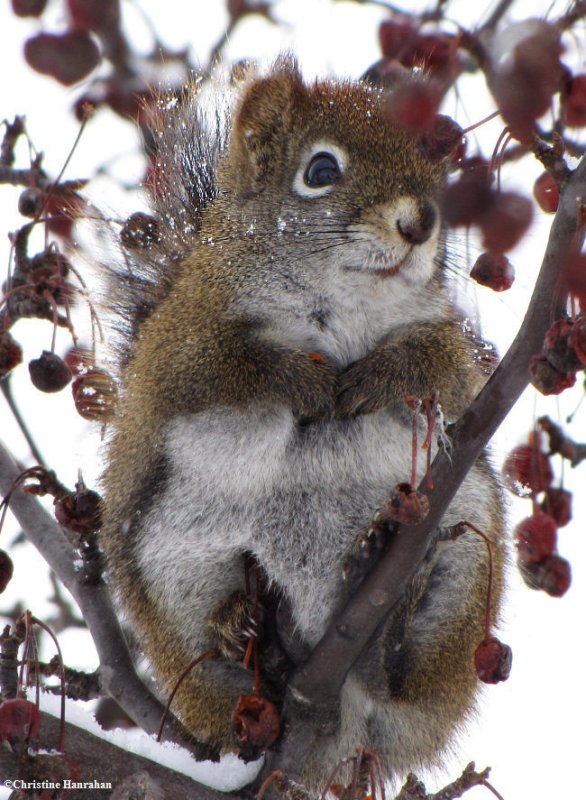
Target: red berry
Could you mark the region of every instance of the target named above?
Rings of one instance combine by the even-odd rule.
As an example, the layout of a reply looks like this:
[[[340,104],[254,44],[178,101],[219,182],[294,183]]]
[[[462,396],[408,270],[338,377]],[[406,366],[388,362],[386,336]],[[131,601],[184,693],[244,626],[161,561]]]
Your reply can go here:
[[[25,59],[31,67],[40,73],[50,75],[60,82],[65,85],[71,85],[83,79],[100,63],[100,52],[94,40],[86,33],[80,30],[75,30],[60,34],[40,33],[26,41],[24,48]]]
[[[466,147],[466,141],[461,127],[450,117],[443,115],[437,115],[432,125],[422,136],[420,142],[423,151],[428,159],[438,161],[451,156],[450,161],[453,167],[462,160]]]
[[[37,216],[43,207],[43,203],[47,194],[37,187],[28,187],[21,192],[18,201],[18,207],[19,213],[28,218],[33,218]]]
[[[0,550],[0,594],[5,590],[13,575],[13,563],[6,551]]]
[[[432,127],[442,98],[442,93],[436,83],[429,81],[425,83],[421,82],[406,83],[397,87],[391,95],[387,108],[387,113],[390,120],[413,133],[421,133]]]
[[[71,380],[72,376],[70,369],[64,361],[53,352],[43,351],[42,356],[29,362],[29,371],[32,383],[35,387],[41,391],[51,393],[59,391],[65,387]]]
[[[519,563],[521,574],[526,583],[530,588],[544,591],[552,597],[560,597],[564,595],[571,584],[571,567],[568,561],[556,554],[554,554],[537,563]]]
[[[542,510],[553,519],[558,527],[565,526],[572,518],[572,494],[568,491],[562,488],[555,488],[551,487],[546,490],[545,497],[541,505]]]
[[[557,526],[552,517],[540,510],[536,510],[532,516],[525,519],[516,526],[515,533],[519,560],[526,563],[537,563],[553,554],[557,544]]]
[[[586,125],[586,74],[579,74],[569,79],[565,85],[562,94],[562,107],[564,120],[569,127],[581,127]]]
[[[480,284],[488,287],[495,291],[499,292],[509,289],[514,281],[514,269],[509,259],[501,253],[486,252],[481,254],[475,263],[470,273],[470,277]]]
[[[506,459],[502,469],[503,478],[508,489],[520,497],[525,497],[532,493],[537,495],[549,487],[553,479],[553,474],[550,464],[549,456],[530,444],[519,446],[513,449]]]
[[[558,372],[565,373],[572,373],[581,368],[582,364],[575,350],[570,343],[570,338],[573,332],[574,324],[571,320],[565,319],[560,319],[553,323],[546,333],[544,341],[544,354],[549,362]]]
[[[429,501],[426,495],[411,487],[410,483],[400,483],[393,490],[388,501],[384,507],[384,511],[387,518],[408,525],[414,525],[424,520],[429,512]]]
[[[559,203],[559,189],[555,180],[551,174],[547,172],[543,172],[536,180],[533,189],[533,193],[536,200],[540,207],[546,212],[553,213],[557,210]]]
[[[483,235],[482,244],[488,251],[505,252],[513,248],[519,241],[527,230],[533,218],[533,205],[528,198],[514,192],[497,192],[494,201],[479,221]]]
[[[400,17],[394,20],[383,21],[379,29],[379,41],[383,55],[388,59],[398,59],[401,52],[417,35],[417,26],[406,18]]]
[[[23,698],[16,698],[3,701],[0,705],[0,741],[6,741],[13,747],[22,746],[31,739],[37,739],[41,720],[39,709],[35,704]]]
[[[494,196],[488,184],[485,173],[482,169],[476,170],[465,170],[459,178],[447,186],[444,192],[442,200],[442,212],[444,220],[447,224],[455,227],[460,226],[467,226],[480,221],[494,202]]]
[[[529,367],[530,377],[532,385],[544,395],[556,395],[575,385],[576,377],[574,373],[565,373],[561,372],[555,368],[544,354],[531,356]]]
[[[93,367],[75,379],[72,385],[72,390],[75,407],[80,416],[91,421],[106,422],[114,416],[117,398],[117,385],[113,378],[105,371],[97,367]]]
[[[84,375],[93,365],[95,360],[91,350],[86,347],[76,345],[69,349],[64,356],[64,360],[71,371],[73,375]]]
[[[480,680],[486,683],[495,684],[502,681],[507,680],[510,674],[512,665],[512,649],[507,645],[502,643],[495,637],[489,637],[480,643],[476,649],[474,656],[474,660],[476,672]]]
[[[276,741],[280,734],[280,717],[274,704],[265,698],[255,695],[243,695],[238,698],[232,717],[232,726],[239,748],[239,756],[246,761],[256,758]]]
[[[82,484],[74,491],[56,500],[54,504],[55,515],[59,523],[65,527],[81,535],[85,535],[97,531],[101,524],[101,497],[97,492],[86,489]]]
[[[47,0],[11,0],[13,12],[20,17],[39,17],[44,11],[47,4]]]

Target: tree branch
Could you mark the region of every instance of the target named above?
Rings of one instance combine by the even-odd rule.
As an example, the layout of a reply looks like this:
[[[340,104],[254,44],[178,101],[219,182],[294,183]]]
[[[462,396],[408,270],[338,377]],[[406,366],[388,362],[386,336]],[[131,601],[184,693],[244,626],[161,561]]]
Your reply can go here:
[[[318,730],[316,715],[336,720],[340,691],[350,669],[379,625],[384,622],[404,593],[428,550],[435,531],[464,478],[528,384],[530,357],[541,350],[546,329],[565,311],[566,298],[559,284],[559,266],[570,252],[581,248],[581,233],[578,224],[582,205],[586,196],[586,158],[583,158],[562,192],[559,208],[554,219],[538,279],[522,325],[515,339],[496,371],[470,407],[450,431],[452,447],[450,457],[441,449],[432,466],[436,489],[429,494],[430,512],[424,522],[408,528],[403,535],[394,537],[387,554],[362,583],[354,596],[330,626],[305,666],[296,673],[289,685],[284,714],[288,728],[279,752],[268,757],[263,776],[276,769],[281,770],[294,779],[299,775],[299,768],[323,731]],[[423,483],[419,490],[427,492]]]
[[[142,729],[151,734],[157,732],[164,707],[145,686],[137,675],[123,634],[111,601],[110,591],[103,580],[91,583],[86,580],[84,570],[77,567],[80,557],[68,541],[62,529],[35,498],[20,491],[14,491],[10,500],[10,507],[28,539],[38,550],[75,599],[89,628],[98,652],[102,685],[105,690]],[[197,759],[211,758],[209,749],[193,740],[177,720],[170,717],[165,727],[165,737],[185,746]],[[21,471],[0,441],[0,493],[7,495]]]

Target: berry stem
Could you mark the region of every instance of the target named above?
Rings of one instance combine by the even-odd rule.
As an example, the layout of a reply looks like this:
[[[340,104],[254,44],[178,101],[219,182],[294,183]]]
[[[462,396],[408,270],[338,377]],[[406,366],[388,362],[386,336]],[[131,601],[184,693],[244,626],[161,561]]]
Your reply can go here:
[[[184,668],[176,682],[165,706],[157,733],[156,741],[160,743],[165,722],[170,709],[171,704],[177,691],[185,678],[191,671],[191,670],[204,661],[210,659],[219,657],[216,650],[208,650],[194,659]]]

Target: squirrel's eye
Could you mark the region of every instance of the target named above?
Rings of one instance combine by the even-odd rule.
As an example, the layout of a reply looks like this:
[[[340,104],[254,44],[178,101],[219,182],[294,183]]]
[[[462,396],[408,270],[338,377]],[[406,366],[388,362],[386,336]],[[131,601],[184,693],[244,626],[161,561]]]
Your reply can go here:
[[[319,187],[328,186],[336,182],[341,175],[341,171],[339,163],[335,156],[327,152],[319,152],[313,156],[306,169],[304,176],[304,181],[307,186],[312,187]]]

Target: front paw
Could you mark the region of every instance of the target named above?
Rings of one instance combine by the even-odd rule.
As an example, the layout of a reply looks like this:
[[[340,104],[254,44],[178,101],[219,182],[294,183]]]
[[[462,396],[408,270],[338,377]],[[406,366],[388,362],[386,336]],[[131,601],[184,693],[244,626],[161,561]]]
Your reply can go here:
[[[210,617],[208,623],[213,633],[215,645],[225,659],[231,661],[242,661],[247,650],[250,640],[259,637],[262,623],[262,609],[258,602],[241,591],[235,591],[228,598],[215,608]]]
[[[291,392],[292,409],[295,416],[301,423],[310,423],[318,420],[331,418],[334,412],[337,383],[337,376],[334,369],[322,355],[315,353],[308,353],[303,355],[304,361],[302,368],[298,370],[297,381]]]
[[[378,354],[374,353],[362,358],[351,365],[339,376],[336,399],[335,414],[336,418],[345,418],[377,411],[389,404],[393,398],[388,389],[388,382],[385,378]]]

